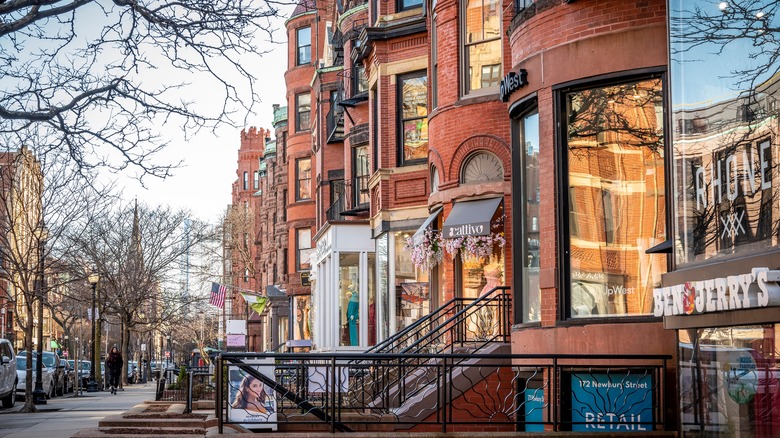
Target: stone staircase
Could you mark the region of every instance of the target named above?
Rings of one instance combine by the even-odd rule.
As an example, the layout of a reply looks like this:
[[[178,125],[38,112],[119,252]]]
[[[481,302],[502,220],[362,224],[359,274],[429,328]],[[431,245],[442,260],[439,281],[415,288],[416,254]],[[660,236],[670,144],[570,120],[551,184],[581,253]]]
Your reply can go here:
[[[182,437],[191,438],[217,435],[217,420],[214,415],[213,402],[210,403],[210,410],[197,410],[190,414],[184,414],[185,405],[181,403],[148,401],[142,404],[137,405],[123,414],[106,417],[99,422],[98,428],[84,429],[73,437],[78,438],[132,437],[137,438],[155,437],[174,438]],[[226,427],[223,434],[230,434],[244,431]],[[204,406],[195,406],[195,408],[208,408],[208,404]]]

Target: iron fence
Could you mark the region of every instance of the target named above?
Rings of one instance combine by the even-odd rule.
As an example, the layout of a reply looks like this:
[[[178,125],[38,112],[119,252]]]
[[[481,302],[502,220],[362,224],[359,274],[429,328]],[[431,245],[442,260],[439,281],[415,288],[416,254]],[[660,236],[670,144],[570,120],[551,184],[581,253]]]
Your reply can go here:
[[[215,408],[221,434],[224,424],[241,424],[249,429],[316,430],[335,432],[360,430],[431,432],[482,431],[652,431],[665,430],[665,414],[667,363],[672,356],[648,355],[528,355],[506,354],[391,354],[378,353],[342,354],[307,353],[276,354],[226,353],[217,360],[217,388]]]
[[[193,368],[188,375],[188,382],[186,392],[186,398],[185,413],[191,413],[193,409],[193,401],[211,400],[215,400],[216,388],[214,381],[214,373],[209,371],[208,367],[202,368]]]

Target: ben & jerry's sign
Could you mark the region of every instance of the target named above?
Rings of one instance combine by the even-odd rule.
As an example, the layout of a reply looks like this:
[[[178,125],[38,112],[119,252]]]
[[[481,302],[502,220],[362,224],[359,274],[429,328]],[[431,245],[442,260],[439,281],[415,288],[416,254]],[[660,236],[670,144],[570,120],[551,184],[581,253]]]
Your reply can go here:
[[[663,316],[686,315],[764,307],[780,306],[780,270],[771,270],[767,268],[753,268],[750,273],[699,281],[693,281],[671,286],[654,289],[654,316]]]

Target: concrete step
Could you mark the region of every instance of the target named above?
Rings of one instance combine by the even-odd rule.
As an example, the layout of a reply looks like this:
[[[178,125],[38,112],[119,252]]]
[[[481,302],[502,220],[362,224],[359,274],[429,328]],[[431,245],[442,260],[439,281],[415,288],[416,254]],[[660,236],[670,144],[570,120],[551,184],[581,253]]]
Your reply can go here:
[[[200,427],[204,427],[205,417],[179,418],[162,418],[140,414],[130,416],[133,418],[127,418],[127,414],[106,417],[99,422],[99,428],[118,427],[126,428],[131,427],[154,427],[159,428]]]
[[[189,436],[196,435],[205,436],[205,429],[202,427],[188,427],[184,428],[178,427],[165,428],[153,427],[114,427],[104,428],[100,427],[99,430],[109,435],[118,436],[136,436],[140,435],[161,436],[167,437],[171,435],[187,435]]]
[[[167,438],[189,438],[205,436],[205,432],[194,434],[186,434],[178,433],[164,434],[157,431],[151,433],[141,434],[132,434],[125,432],[111,433],[98,429],[83,429],[73,436],[73,438],[103,438],[112,437],[114,438],[122,436],[130,436],[134,438],[158,438],[162,437]]]

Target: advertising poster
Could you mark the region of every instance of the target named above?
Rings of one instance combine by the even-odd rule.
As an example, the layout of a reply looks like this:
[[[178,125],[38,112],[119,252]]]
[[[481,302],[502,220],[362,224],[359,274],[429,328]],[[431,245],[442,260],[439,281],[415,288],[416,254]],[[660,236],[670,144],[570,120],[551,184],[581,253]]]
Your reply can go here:
[[[653,431],[653,388],[651,376],[643,374],[621,373],[574,373],[571,378],[572,394],[572,431],[595,432],[641,431]]]
[[[229,368],[228,418],[230,422],[239,424],[248,429],[264,429],[277,430],[277,408],[276,395],[272,389],[253,376],[238,368]],[[271,363],[253,366],[255,370],[272,379],[274,378],[274,365]]]

